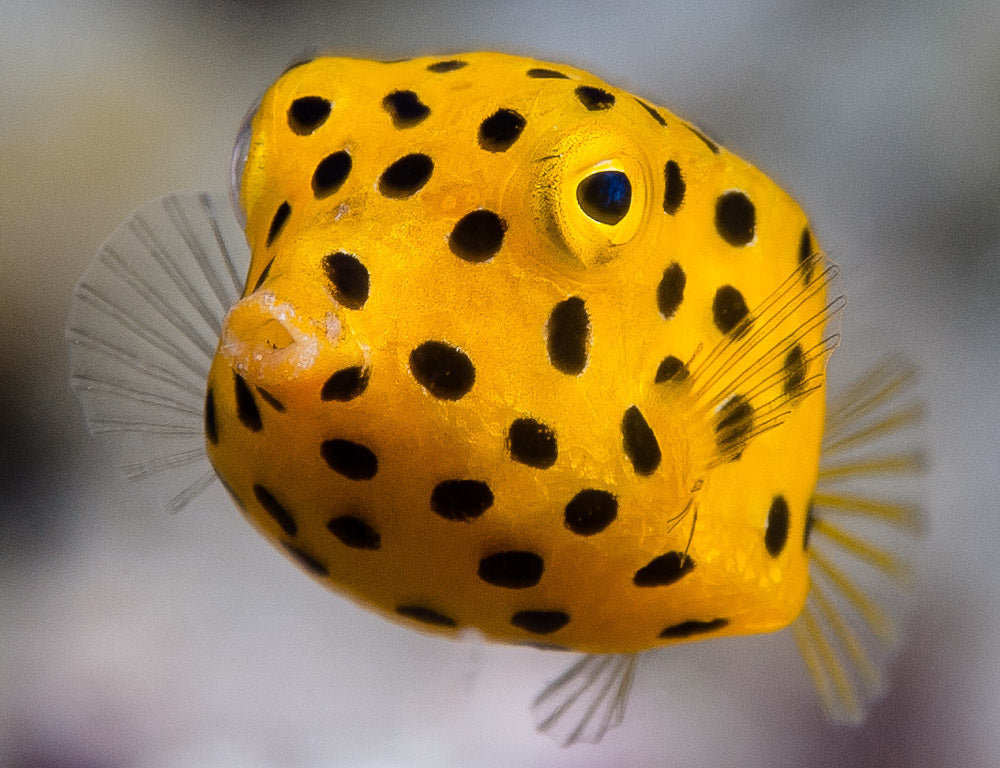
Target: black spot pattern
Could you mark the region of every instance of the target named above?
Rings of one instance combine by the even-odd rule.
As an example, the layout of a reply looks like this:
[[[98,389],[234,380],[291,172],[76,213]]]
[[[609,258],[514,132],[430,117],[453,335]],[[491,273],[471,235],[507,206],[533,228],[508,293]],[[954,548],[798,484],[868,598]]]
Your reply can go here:
[[[633,578],[634,584],[638,587],[653,587],[670,585],[678,581],[695,568],[695,561],[689,556],[679,551],[671,551],[655,558],[636,572]]]
[[[321,390],[321,400],[326,401],[339,401],[344,402],[352,400],[362,394],[368,386],[370,371],[362,366],[352,366],[335,372],[324,384]]]
[[[499,109],[480,124],[478,135],[479,145],[484,149],[491,152],[502,152],[508,149],[520,136],[526,125],[526,119],[513,109]]]
[[[578,86],[575,90],[575,94],[586,109],[593,111],[607,110],[614,105],[615,101],[614,95],[602,89],[591,86]]]
[[[636,102],[651,115],[656,122],[663,127],[667,126],[666,120],[662,116],[653,106],[640,99],[636,98]]]
[[[682,205],[686,190],[686,184],[678,164],[671,159],[665,164],[664,171],[665,188],[663,206],[664,210],[667,214],[674,215]]]
[[[715,226],[721,237],[729,244],[738,247],[748,245],[755,237],[755,209],[753,204],[744,192],[734,190],[725,193],[717,199],[715,213]]]
[[[535,553],[515,550],[497,553],[480,559],[477,575],[485,582],[492,585],[512,589],[520,589],[527,588],[537,585],[543,573],[544,565],[542,558]]]
[[[344,252],[338,252],[325,255],[323,261],[323,269],[333,288],[334,295],[338,302],[349,309],[361,309],[367,301],[369,295],[370,281],[368,270],[355,255]]]
[[[666,639],[682,639],[715,631],[721,629],[730,623],[727,619],[718,618],[708,621],[690,620],[670,626],[660,632],[659,637]]]
[[[738,459],[742,452],[742,446],[749,436],[754,424],[754,412],[753,408],[747,399],[740,395],[734,395],[721,408],[718,415],[718,420],[715,427],[717,445],[723,454],[736,454],[730,456],[731,460]]]
[[[258,291],[269,275],[269,273],[274,262],[273,258],[268,261],[257,280],[255,284],[252,292]]]
[[[779,556],[784,549],[788,539],[790,515],[787,502],[783,496],[777,495],[772,501],[768,514],[764,540],[767,551],[773,557]]]
[[[615,225],[626,216],[629,210],[631,201],[631,184],[626,175],[620,171],[611,170],[593,173],[582,180],[577,186],[577,201],[584,213],[593,220],[609,225]]]
[[[436,73],[444,73],[454,71],[465,67],[469,63],[465,61],[452,59],[433,63],[427,66],[428,71]]]
[[[739,328],[748,318],[749,311],[744,298],[738,289],[730,285],[724,285],[718,289],[713,300],[713,320],[716,327],[721,333],[726,334],[738,329],[737,336],[745,332],[745,327]]]
[[[275,521],[287,536],[292,537],[297,534],[297,525],[295,520],[285,507],[278,502],[268,489],[256,483],[253,487],[254,495],[263,508]]]
[[[689,372],[685,364],[677,357],[671,355],[664,358],[658,366],[654,379],[654,383],[664,383],[669,381],[678,382],[685,380],[689,376]]]
[[[526,73],[528,77],[539,79],[569,79],[568,76],[561,72],[552,69],[544,68],[531,68]]]
[[[577,535],[589,536],[602,532],[617,518],[618,502],[614,495],[606,491],[594,489],[585,489],[576,494],[570,502],[566,505],[564,521],[565,527]]]
[[[266,246],[270,247],[282,229],[291,212],[291,208],[288,202],[284,201],[278,208],[271,221],[266,239]]]
[[[670,319],[675,315],[683,300],[686,283],[686,275],[682,267],[678,263],[672,262],[665,271],[657,289],[657,301],[659,312],[664,319]]]
[[[508,434],[507,444],[513,459],[529,466],[541,469],[547,469],[555,463],[557,456],[557,445],[555,433],[547,426],[531,418],[518,418],[511,424]]]
[[[552,311],[546,326],[548,356],[553,366],[561,372],[570,375],[576,375],[582,372],[587,365],[590,322],[584,301],[578,297],[571,297],[557,304]]]
[[[308,96],[295,99],[291,104],[288,111],[288,125],[294,133],[305,136],[312,133],[325,123],[331,112],[331,104],[327,99],[316,96]]]
[[[633,466],[637,474],[644,476],[651,475],[659,466],[661,459],[661,452],[655,435],[636,405],[632,405],[626,411],[622,420],[621,429],[623,437],[623,449]]]
[[[430,502],[432,510],[446,520],[469,521],[478,517],[493,505],[494,499],[491,489],[485,482],[465,479],[444,480],[437,484],[432,493]]]
[[[412,351],[409,358],[410,368],[415,379],[436,398],[447,400],[458,400],[470,391],[475,381],[475,369],[469,357],[462,351],[446,343],[438,341],[426,341]]]
[[[378,550],[381,545],[381,538],[378,532],[364,520],[351,515],[343,515],[331,519],[327,525],[327,529],[339,540],[348,547],[357,549]]]
[[[377,457],[369,448],[361,444],[342,439],[331,439],[323,442],[321,446],[321,455],[330,467],[335,471],[351,480],[366,480],[374,477],[378,469]]]
[[[453,619],[437,611],[422,606],[414,605],[401,605],[396,607],[396,612],[400,615],[429,625],[441,627],[453,627],[457,626],[457,622]]]
[[[511,625],[529,632],[542,635],[554,633],[568,624],[570,617],[568,613],[561,611],[526,610],[515,613],[511,619]]]
[[[342,150],[326,156],[316,167],[312,180],[312,187],[315,197],[319,199],[327,197],[338,191],[346,180],[352,167],[352,161],[350,156],[346,151]]]
[[[807,511],[803,534],[803,540],[802,542],[803,550],[807,550],[809,546],[811,534],[816,518],[815,504],[811,500],[807,510]]]
[[[710,149],[713,154],[719,154],[719,148],[718,144],[709,138],[703,133],[701,131],[690,125],[685,125],[689,130]]]
[[[477,263],[490,259],[500,250],[507,227],[506,222],[490,210],[476,210],[465,215],[456,224],[449,238],[449,247],[456,256],[470,262]]]
[[[244,426],[252,431],[260,431],[263,427],[260,411],[250,389],[242,377],[234,373],[235,396],[238,418]]]
[[[806,380],[807,368],[805,356],[801,344],[796,343],[789,350],[784,359],[783,366],[784,380],[783,387],[785,395],[792,397],[801,394]]]
[[[411,196],[421,189],[429,180],[434,167],[433,162],[429,156],[419,153],[406,155],[392,163],[382,174],[379,180],[379,190],[381,194],[389,198],[402,199]]]
[[[282,403],[269,392],[261,387],[255,387],[257,392],[266,403],[279,413],[284,413],[286,409],[283,403]]]
[[[328,568],[320,561],[308,553],[289,543],[283,543],[282,545],[289,554],[305,569],[316,576],[325,577],[329,576]]]
[[[208,441],[214,445],[218,443],[218,435],[214,394],[213,390],[210,386],[206,392],[204,411],[204,430]]]
[[[412,127],[424,120],[430,113],[430,109],[419,98],[415,92],[408,90],[392,92],[383,99],[382,105],[390,115],[394,126],[401,129]]]
[[[798,261],[803,273],[803,278],[806,285],[810,284],[813,278],[815,262],[810,260],[815,250],[811,234],[808,227],[803,230],[800,242],[798,256]]]

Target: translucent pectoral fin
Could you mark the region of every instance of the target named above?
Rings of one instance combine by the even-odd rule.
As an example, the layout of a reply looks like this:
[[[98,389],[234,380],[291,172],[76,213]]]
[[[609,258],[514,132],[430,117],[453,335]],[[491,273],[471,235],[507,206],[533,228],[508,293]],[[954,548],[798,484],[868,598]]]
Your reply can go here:
[[[212,482],[215,476],[205,454],[203,414],[206,382],[225,314],[241,294],[250,252],[225,199],[201,193],[181,193],[160,198],[139,208],[107,239],[74,289],[66,334],[70,346],[71,384],[81,401],[89,429],[107,445],[117,466],[131,479],[142,481],[167,510],[179,510]]]
[[[634,654],[589,654],[583,656],[542,690],[532,704],[538,730],[547,733],[565,746],[581,741],[594,743],[599,742],[610,729],[619,725],[623,719],[638,657]]]
[[[793,633],[827,714],[836,721],[860,723],[870,705],[884,690],[883,671],[899,642],[898,621],[902,600],[912,582],[912,572],[900,549],[923,529],[923,515],[918,505],[909,500],[884,498],[903,489],[892,484],[902,475],[921,471],[925,463],[922,451],[913,447],[912,429],[922,421],[924,406],[910,396],[917,373],[911,364],[894,359],[877,366],[830,404],[818,484],[807,542],[811,559],[811,589],[802,614],[793,625]]]

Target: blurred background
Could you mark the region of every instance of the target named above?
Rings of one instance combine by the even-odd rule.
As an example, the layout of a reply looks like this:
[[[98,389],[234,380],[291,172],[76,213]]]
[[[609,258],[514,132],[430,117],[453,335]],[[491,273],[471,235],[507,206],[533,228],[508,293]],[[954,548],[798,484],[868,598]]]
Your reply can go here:
[[[0,765],[4,768],[229,768],[341,766],[995,766],[1000,764],[1000,516],[997,512],[1000,242],[1000,3],[965,0],[867,3],[844,0],[659,0],[648,2],[227,2],[0,2],[0,302],[4,342],[0,350]],[[861,728],[835,727],[823,721],[788,633],[683,646],[644,660],[625,724],[599,744],[563,750],[533,730],[528,703],[541,683],[566,663],[559,655],[440,640],[389,624],[316,586],[258,537],[217,490],[179,514],[160,513],[116,474],[102,448],[89,437],[68,382],[63,330],[71,288],[105,236],[141,202],[175,189],[225,190],[231,142],[247,108],[294,57],[310,47],[382,59],[493,48],[576,64],[677,112],[771,175],[804,205],[828,254],[841,265],[849,305],[831,372],[836,385],[891,349],[919,361],[931,414],[926,430],[932,466],[924,489],[929,521],[907,640],[890,673],[891,689]]]

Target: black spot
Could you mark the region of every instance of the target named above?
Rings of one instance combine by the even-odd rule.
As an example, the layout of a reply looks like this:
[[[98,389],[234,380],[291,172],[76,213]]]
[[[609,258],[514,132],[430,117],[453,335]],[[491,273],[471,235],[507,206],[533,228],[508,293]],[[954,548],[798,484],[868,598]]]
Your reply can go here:
[[[485,482],[474,480],[446,480],[437,484],[432,493],[430,502],[432,510],[447,520],[468,521],[478,517],[494,503],[494,497],[490,488]]]
[[[508,149],[520,136],[526,124],[525,118],[517,112],[511,109],[499,109],[480,124],[478,135],[479,145],[484,149],[491,152],[502,152]]]
[[[411,371],[415,379],[435,397],[447,400],[458,400],[470,391],[475,381],[475,368],[467,355],[457,348],[440,341],[426,341],[411,352],[409,359]]]
[[[655,558],[635,573],[633,581],[637,587],[652,587],[669,585],[678,581],[695,568],[695,561],[689,556],[679,551],[671,551]]]
[[[803,230],[800,242],[798,256],[798,261],[803,274],[805,284],[809,285],[813,279],[815,263],[811,258],[815,252],[815,248],[809,228],[807,227]]]
[[[335,372],[324,384],[321,391],[321,400],[326,401],[339,401],[344,402],[352,400],[364,392],[369,382],[370,370],[361,366],[352,366]]]
[[[748,317],[749,311],[744,298],[740,291],[730,285],[724,285],[718,289],[713,300],[713,321],[718,330],[724,334],[730,333],[739,327],[736,336],[742,335],[746,328],[744,324]]]
[[[321,446],[321,455],[330,467],[341,475],[353,480],[367,480],[375,476],[378,468],[377,456],[368,448],[361,444],[342,439],[332,439],[323,442]]]
[[[664,169],[665,189],[663,207],[665,212],[671,215],[675,214],[683,202],[686,190],[686,185],[678,164],[671,159],[665,165]]]
[[[427,66],[428,71],[436,73],[444,73],[457,70],[467,66],[468,62],[465,61],[452,59],[453,60],[446,60],[433,63]]]
[[[408,128],[416,125],[426,118],[430,113],[430,109],[421,101],[415,92],[407,90],[392,92],[383,99],[382,105],[390,115],[395,128]]]
[[[746,398],[741,395],[734,395],[719,409],[718,420],[715,427],[717,446],[723,454],[736,454],[729,457],[731,461],[738,459],[742,453],[742,447],[752,430],[754,422],[754,409]]]
[[[674,316],[683,300],[686,283],[686,275],[682,267],[678,263],[672,262],[665,271],[657,289],[657,301],[659,312],[664,319],[669,319]]]
[[[480,561],[477,573],[480,579],[492,585],[512,589],[520,589],[535,586],[540,581],[544,568],[543,559],[535,553],[524,551],[505,551],[485,557]]]
[[[337,252],[326,255],[323,260],[323,268],[334,289],[334,295],[338,302],[349,309],[362,309],[369,296],[370,279],[368,271],[355,255],[344,252]]]
[[[801,344],[797,343],[787,351],[783,364],[784,376],[784,392],[787,396],[792,397],[801,394],[806,380],[807,370],[807,364]]]
[[[583,536],[588,536],[596,534],[606,529],[617,518],[618,502],[614,495],[606,491],[594,489],[585,489],[576,494],[570,502],[566,505],[564,521],[565,527],[574,533]]]
[[[288,124],[292,131],[299,135],[309,135],[319,128],[327,119],[331,111],[331,104],[327,99],[316,96],[306,96],[294,100],[291,104],[288,111]]]
[[[535,634],[551,634],[566,626],[570,620],[569,614],[562,611],[549,611],[527,610],[515,613],[512,617],[510,623],[516,627]]]
[[[297,531],[297,526],[296,522],[292,516],[274,497],[265,487],[256,484],[252,487],[257,500],[268,514],[275,520],[287,536],[292,537],[296,535]]]
[[[722,628],[728,625],[729,621],[725,619],[718,618],[708,621],[690,620],[674,625],[668,627],[658,634],[660,638],[669,639],[683,639],[696,635],[708,633]]]
[[[274,261],[272,257],[265,266],[257,280],[254,286],[253,291],[259,290],[261,286],[267,278]]]
[[[234,373],[235,395],[238,418],[246,428],[256,432],[261,430],[263,426],[259,409],[250,389],[242,377]]]
[[[590,111],[603,110],[607,110],[616,103],[614,95],[602,89],[590,86],[578,86],[575,90],[576,95],[582,104]]]
[[[321,562],[311,555],[300,549],[288,543],[282,543],[285,549],[301,566],[311,573],[321,577],[325,577],[329,576],[329,572],[326,566]]]
[[[531,68],[526,73],[528,77],[539,79],[569,79],[567,75],[555,70],[546,68]]]
[[[379,191],[385,196],[390,198],[401,199],[411,196],[421,189],[430,178],[434,165],[430,157],[424,154],[416,153],[406,155],[392,163],[382,174],[379,180]]]
[[[815,523],[816,518],[815,505],[811,500],[807,510],[804,528],[803,537],[803,550],[808,550],[812,530]]]
[[[217,429],[214,393],[211,387],[209,387],[206,394],[204,410],[204,430],[208,441],[214,445],[218,443],[218,433]]]
[[[400,615],[429,625],[443,627],[453,627],[457,626],[457,622],[453,619],[439,612],[422,606],[412,605],[401,605],[396,607],[396,612]]]
[[[268,232],[266,240],[266,246],[270,246],[280,232],[288,218],[291,212],[291,207],[287,201],[281,204],[278,208],[272,219]]]
[[[266,403],[279,413],[284,413],[286,409],[283,403],[282,403],[269,392],[261,387],[255,387],[257,392]]]
[[[612,170],[593,173],[582,180],[577,187],[577,202],[588,217],[604,224],[613,225],[622,220],[628,213],[631,201],[631,185],[628,178],[623,172]]]
[[[653,106],[640,99],[636,98],[636,102],[652,116],[655,121],[663,127],[667,126],[666,120],[662,116]]]
[[[727,243],[734,246],[744,246],[751,242],[755,235],[755,207],[744,192],[738,191],[729,191],[720,196],[716,202],[715,219],[715,225],[718,232]]]
[[[699,130],[690,125],[686,125],[687,128],[710,149],[712,153],[719,154],[719,146],[712,140]]]
[[[465,215],[456,224],[449,238],[449,247],[456,256],[470,262],[477,263],[490,259],[500,250],[507,227],[506,222],[490,210],[476,210]]]
[[[632,405],[626,411],[622,420],[621,429],[623,437],[623,449],[638,474],[645,476],[652,474],[660,464],[661,458],[661,452],[655,435],[636,405]]]
[[[375,550],[380,549],[381,539],[379,533],[366,522],[357,517],[349,515],[344,515],[331,519],[327,524],[327,529],[339,540],[349,548]]]
[[[689,372],[685,364],[677,357],[671,355],[664,358],[658,366],[654,379],[654,383],[662,383],[670,381],[679,382],[684,380],[689,376]]]
[[[547,426],[531,418],[518,418],[512,422],[508,432],[507,445],[513,459],[529,466],[541,469],[547,469],[555,463],[557,456],[557,446],[555,433]]]
[[[553,366],[562,373],[576,375],[582,372],[587,364],[588,346],[590,331],[590,322],[584,301],[578,297],[572,297],[556,304],[552,311],[546,325],[548,356]]]
[[[342,150],[326,156],[317,166],[312,179],[312,188],[317,198],[324,198],[338,191],[349,175],[352,165],[351,157],[346,151]]]
[[[779,556],[784,549],[787,542],[789,530],[789,510],[787,502],[783,496],[779,495],[774,497],[768,513],[764,542],[768,553],[773,557]]]

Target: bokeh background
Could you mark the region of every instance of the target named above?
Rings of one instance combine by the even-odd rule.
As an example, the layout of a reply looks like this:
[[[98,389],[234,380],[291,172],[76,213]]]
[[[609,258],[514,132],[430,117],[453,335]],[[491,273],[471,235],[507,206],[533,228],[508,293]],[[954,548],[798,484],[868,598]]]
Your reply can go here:
[[[867,3],[848,0],[657,0],[649,2],[227,2],[77,2],[0,0],[0,739],[0,766],[15,768],[218,768],[368,766],[997,766],[1000,760],[1000,607],[997,418],[1000,375],[1000,3],[965,0]],[[158,512],[120,478],[87,432],[68,382],[63,327],[72,285],[106,235],[138,204],[176,188],[224,192],[231,141],[247,107],[296,54],[312,47],[388,60],[420,53],[499,49],[572,62],[682,114],[772,175],[803,203],[826,250],[841,266],[850,303],[832,373],[841,382],[887,349],[901,350],[922,364],[931,469],[923,489],[930,520],[906,642],[891,672],[891,690],[860,729],[830,726],[818,712],[789,634],[701,643],[659,654],[643,663],[625,724],[599,745],[562,749],[533,731],[527,703],[539,685],[565,663],[550,653],[446,642],[389,624],[324,591],[261,540],[218,492],[176,515]]]

